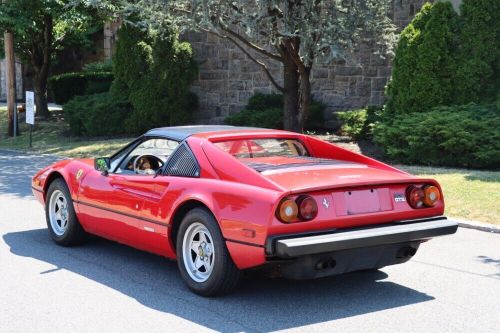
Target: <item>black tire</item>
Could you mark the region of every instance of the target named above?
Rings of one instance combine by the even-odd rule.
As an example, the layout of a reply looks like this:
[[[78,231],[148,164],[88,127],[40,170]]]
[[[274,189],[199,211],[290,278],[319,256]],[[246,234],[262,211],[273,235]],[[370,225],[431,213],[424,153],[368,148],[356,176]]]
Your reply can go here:
[[[50,185],[47,192],[45,206],[45,212],[47,225],[50,236],[55,243],[61,246],[72,246],[82,244],[86,239],[86,233],[81,226],[77,218],[69,190],[64,180],[59,178],[53,181]],[[52,197],[57,190],[65,197],[67,205],[67,225],[63,233],[61,234],[56,233],[50,219],[50,203]]]
[[[176,247],[178,265],[180,273],[184,281],[190,290],[199,295],[208,297],[221,295],[229,293],[237,288],[242,277],[243,273],[236,267],[229,254],[217,222],[211,213],[203,208],[195,208],[187,213],[182,221],[177,234]],[[189,274],[186,267],[183,256],[183,247],[184,237],[189,227],[196,223],[200,223],[208,229],[213,240],[214,251],[213,268],[210,275],[206,281],[202,282],[195,281]]]

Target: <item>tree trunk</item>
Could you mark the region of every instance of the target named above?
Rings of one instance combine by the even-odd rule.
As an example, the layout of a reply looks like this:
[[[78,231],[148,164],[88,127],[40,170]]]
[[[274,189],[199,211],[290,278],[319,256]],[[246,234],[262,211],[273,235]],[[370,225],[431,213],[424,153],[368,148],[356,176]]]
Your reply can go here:
[[[309,107],[311,103],[311,88],[310,77],[311,67],[305,67],[304,71],[300,72],[300,77],[299,98],[300,96],[299,105],[299,109],[298,122],[301,129],[303,129],[308,118],[309,114]]]
[[[284,123],[284,129],[287,130],[297,132],[301,132],[302,128],[299,123],[299,75],[297,66],[289,54],[284,53]]]
[[[33,82],[34,84],[35,99],[36,111],[36,116],[47,119],[45,118],[51,117],[48,110],[47,93],[47,76],[41,78],[39,75],[35,75]]]
[[[41,43],[33,47],[31,59],[34,71],[35,71],[34,80],[35,99],[36,111],[37,116],[44,118],[49,118],[50,116],[48,109],[47,94],[47,81],[51,64],[52,45],[53,33],[53,17],[47,14],[44,18],[44,25]]]
[[[8,118],[8,136],[14,136],[14,125],[17,131],[17,124],[14,124],[14,112],[18,112],[15,108],[16,98],[16,79],[15,66],[14,45],[13,34],[10,32],[5,32],[4,35],[5,59],[6,59],[6,80],[7,96]]]

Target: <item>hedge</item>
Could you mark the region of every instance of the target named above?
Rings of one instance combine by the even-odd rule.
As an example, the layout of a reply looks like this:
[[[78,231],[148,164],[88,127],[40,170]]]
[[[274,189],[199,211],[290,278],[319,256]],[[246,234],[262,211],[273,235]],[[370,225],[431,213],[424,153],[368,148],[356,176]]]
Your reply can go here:
[[[75,73],[67,73],[50,77],[48,81],[49,85],[49,92],[54,101],[59,104],[64,104],[76,96],[79,96],[104,92],[109,91],[111,85],[114,77],[112,73],[108,72],[77,72]]]
[[[240,112],[225,118],[224,122],[229,125],[258,127],[278,129],[283,129],[283,112],[284,103],[282,94],[265,94],[257,93],[250,98],[246,107]],[[314,101],[313,101],[310,106],[308,118],[305,125],[305,129],[320,129],[323,127],[324,119],[323,113],[325,108],[324,104]]]
[[[374,141],[384,149],[387,156],[397,162],[426,165],[451,166],[473,168],[500,168],[500,111],[496,105],[480,105],[471,103],[467,105],[446,107],[437,107],[428,112],[396,116],[391,123],[377,123],[374,132]]]
[[[371,139],[373,134],[373,129],[375,122],[379,120],[381,111],[381,107],[377,106],[370,106],[365,109],[356,110],[339,112],[336,113],[341,122],[341,133],[349,136],[356,140],[363,139]]]
[[[76,96],[64,105],[64,114],[70,126],[71,133],[76,135],[95,136],[111,136],[125,133],[124,122],[130,112],[130,106],[127,101],[117,100],[108,92],[103,93],[83,96]]]

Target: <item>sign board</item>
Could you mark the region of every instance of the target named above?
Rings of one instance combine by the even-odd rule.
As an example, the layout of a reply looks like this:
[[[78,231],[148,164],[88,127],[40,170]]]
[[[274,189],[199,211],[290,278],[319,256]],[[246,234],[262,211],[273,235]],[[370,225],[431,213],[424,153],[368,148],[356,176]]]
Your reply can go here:
[[[34,101],[35,103],[34,96],[34,92],[30,91],[26,91],[26,123],[29,124],[34,125],[35,120],[34,111]]]

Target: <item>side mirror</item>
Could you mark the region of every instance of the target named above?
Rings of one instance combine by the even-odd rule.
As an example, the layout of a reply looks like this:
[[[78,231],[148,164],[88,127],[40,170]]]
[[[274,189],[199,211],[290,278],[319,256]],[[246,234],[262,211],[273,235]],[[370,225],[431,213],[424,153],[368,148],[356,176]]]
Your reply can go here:
[[[102,157],[100,158],[96,158],[94,161],[94,168],[102,173],[102,175],[107,176],[109,172],[110,166],[110,159],[106,157]]]

